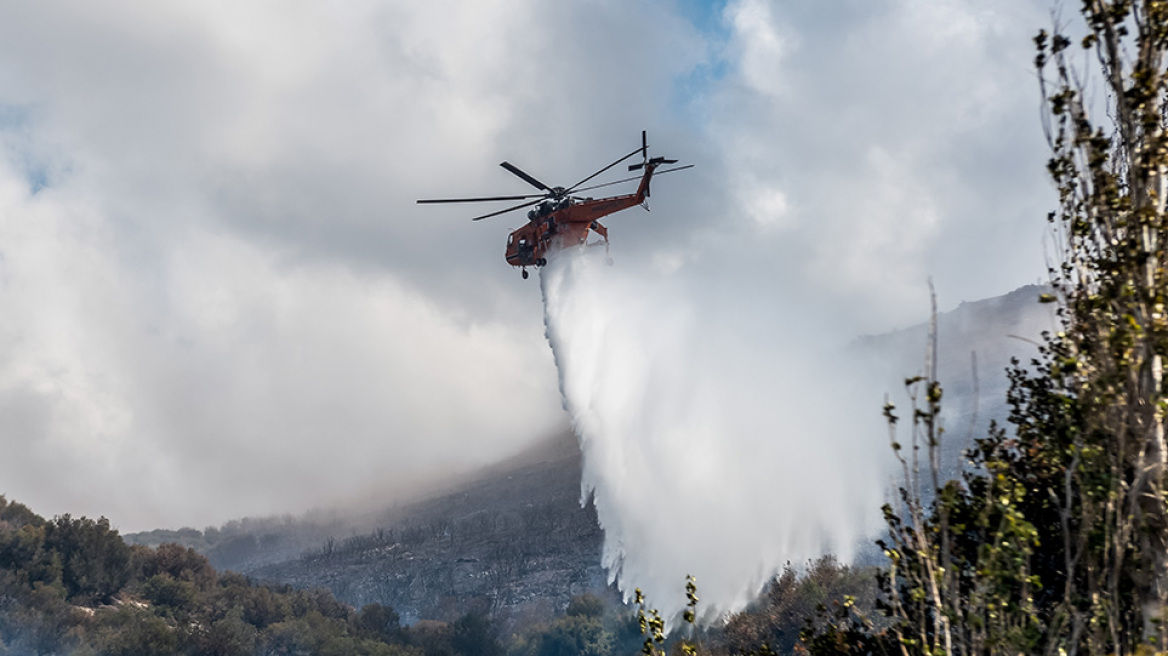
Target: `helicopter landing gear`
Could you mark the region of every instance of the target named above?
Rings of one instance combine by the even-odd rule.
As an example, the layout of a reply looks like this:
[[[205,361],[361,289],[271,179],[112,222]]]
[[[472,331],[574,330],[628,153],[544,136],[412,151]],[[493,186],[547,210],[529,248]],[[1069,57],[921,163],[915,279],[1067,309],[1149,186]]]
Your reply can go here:
[[[523,279],[528,279],[529,275],[527,271],[524,267],[521,271],[521,275]]]
[[[539,258],[537,261],[537,266],[542,267],[547,265],[547,260],[544,258]]]

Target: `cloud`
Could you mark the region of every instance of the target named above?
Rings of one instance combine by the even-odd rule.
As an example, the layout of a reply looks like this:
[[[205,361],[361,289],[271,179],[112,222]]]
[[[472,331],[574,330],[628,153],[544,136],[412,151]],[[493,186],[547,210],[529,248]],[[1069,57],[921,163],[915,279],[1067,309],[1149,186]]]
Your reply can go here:
[[[728,214],[751,219],[727,225],[755,247],[785,261],[789,276],[820,287],[825,294],[855,302],[857,322],[874,324],[908,321],[922,295],[925,277],[933,275],[944,300],[984,298],[1041,275],[1042,217],[1054,198],[1044,177],[1045,150],[1038,121],[1039,100],[1028,38],[1045,24],[1044,3],[1004,1],[986,3],[889,1],[835,5],[832,9],[742,0],[728,4],[730,72],[712,92],[711,132],[718,140],[727,176],[733,185]]]
[[[668,102],[669,79],[703,53],[694,28],[660,3],[567,5],[532,2],[167,3],[122,0],[100,7],[48,2],[0,11],[0,136],[4,144],[2,243],[6,312],[0,337],[6,426],[0,489],[42,511],[108,515],[124,528],[215,522],[245,514],[296,511],[457,466],[473,466],[511,453],[562,424],[553,366],[541,333],[538,293],[501,261],[508,220],[471,225],[464,207],[418,208],[418,196],[527,192],[525,185],[494,165],[508,157],[557,184],[587,173],[578,161],[607,162]]]
[[[739,45],[738,70],[743,82],[752,89],[765,95],[778,96],[784,92],[784,75],[779,74],[783,70],[784,56],[796,46],[798,40],[794,35],[780,34],[781,23],[775,20],[772,3],[753,1],[736,3],[728,6],[726,12]]]
[[[289,263],[234,236],[192,231],[170,244],[145,279],[137,266],[120,258],[116,235],[83,199],[48,190],[30,198],[21,179],[8,175],[0,191],[2,243],[21,246],[2,249],[0,298],[9,310],[0,321],[4,362],[0,372],[0,419],[9,456],[0,463],[0,477],[11,495],[63,512],[122,513],[139,523],[214,522],[232,516],[312,507],[449,468],[481,465],[559,426],[549,363],[537,327],[524,331],[490,321],[460,319],[386,276],[327,263]]]
[[[444,467],[469,466],[511,453],[563,422],[550,353],[542,340],[538,292],[501,261],[505,235],[523,220],[517,215],[471,224],[465,206],[417,207],[415,198],[529,192],[527,185],[495,165],[505,158],[551,184],[570,184],[634,147],[646,128],[653,151],[699,165],[654,183],[653,212],[628,211],[609,220],[618,267],[644,262],[712,284],[725,315],[746,317],[726,330],[763,330],[781,315],[776,303],[815,314],[790,335],[827,343],[812,327],[837,322],[830,339],[916,320],[922,314],[924,276],[934,274],[943,302],[1002,293],[1041,272],[1039,237],[1048,200],[1028,36],[1046,21],[1039,2],[883,2],[798,5],[741,0],[728,3],[717,28],[692,24],[667,1],[552,3],[533,0],[227,2],[117,0],[99,5],[45,1],[0,8],[0,343],[0,490],[47,513],[105,514],[127,529],[207,523],[328,503]]]

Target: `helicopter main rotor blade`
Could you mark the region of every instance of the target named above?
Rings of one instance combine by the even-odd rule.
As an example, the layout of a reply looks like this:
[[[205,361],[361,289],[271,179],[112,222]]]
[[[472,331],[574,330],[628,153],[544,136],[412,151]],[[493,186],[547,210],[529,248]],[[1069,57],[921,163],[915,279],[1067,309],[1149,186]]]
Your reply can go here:
[[[644,151],[648,147],[644,145],[642,147],[635,150],[623,157],[615,161],[573,185],[567,189],[567,193],[571,193],[576,188],[624,161],[633,156]]]
[[[507,213],[516,210],[531,206],[541,202],[542,196],[539,199],[498,211],[473,218],[473,222]]]
[[[501,166],[535,187],[544,191],[552,191],[551,188],[536,179],[515,166],[504,160],[500,165]]]
[[[587,191],[632,181],[641,179],[643,176],[639,175],[611,182],[591,186],[574,190],[574,193],[577,192]],[[692,164],[658,171],[654,172],[654,176],[661,175],[686,169],[692,168],[696,165]]]
[[[532,194],[528,195],[497,196],[493,197],[462,198],[442,199],[424,199],[415,201],[419,204],[454,203],[477,202],[502,201],[511,200],[523,200],[533,198],[544,198],[545,194]]]

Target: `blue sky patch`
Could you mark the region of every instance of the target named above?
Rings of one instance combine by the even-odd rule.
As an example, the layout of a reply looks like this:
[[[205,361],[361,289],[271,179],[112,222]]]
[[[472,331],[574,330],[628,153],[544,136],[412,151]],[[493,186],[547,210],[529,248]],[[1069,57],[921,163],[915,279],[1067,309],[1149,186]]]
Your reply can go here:
[[[730,30],[723,16],[728,0],[677,0],[677,6],[682,15],[698,29],[708,44],[708,59],[684,75],[674,79],[672,103],[690,120],[699,123],[704,122],[701,99],[712,85],[725,76],[728,66],[723,54],[725,46],[730,36]]]
[[[678,7],[682,14],[686,18],[705,35],[725,41],[729,31],[722,19],[723,12],[727,4],[727,0],[678,0]]]
[[[30,191],[34,195],[50,184],[48,159],[37,152],[31,134],[31,125],[33,121],[33,110],[28,105],[0,104],[0,153],[14,165],[24,176]]]

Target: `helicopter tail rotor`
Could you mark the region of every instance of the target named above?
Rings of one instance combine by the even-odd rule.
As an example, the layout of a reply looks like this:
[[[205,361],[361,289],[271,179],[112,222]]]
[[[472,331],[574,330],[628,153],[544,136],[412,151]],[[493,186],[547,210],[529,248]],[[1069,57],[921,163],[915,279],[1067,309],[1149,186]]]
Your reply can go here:
[[[649,158],[648,154],[647,137],[647,131],[642,131],[642,146],[641,151],[643,154],[643,162],[627,166],[629,171],[639,170],[644,168],[649,165],[657,166],[663,164],[673,164],[679,160],[673,159],[668,159],[664,157],[659,157]]]
[[[648,156],[647,131],[642,130],[642,144],[641,151],[643,155],[643,162],[627,166],[629,171],[633,171],[647,168],[650,169],[650,175],[659,166],[663,164],[673,164],[679,160],[662,157],[655,157],[651,158]],[[645,180],[645,195],[650,196],[650,180]]]
[[[643,160],[641,163],[629,165],[628,168],[629,171],[639,170],[648,164],[649,160],[648,156],[647,135],[647,131],[643,130],[642,133],[642,144],[641,151],[643,155]]]

